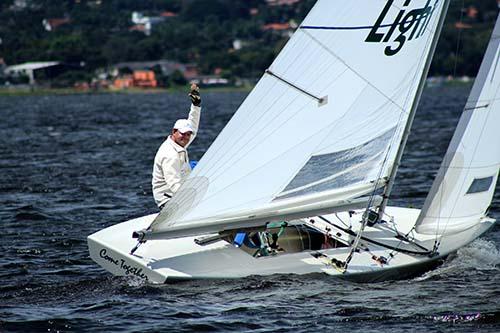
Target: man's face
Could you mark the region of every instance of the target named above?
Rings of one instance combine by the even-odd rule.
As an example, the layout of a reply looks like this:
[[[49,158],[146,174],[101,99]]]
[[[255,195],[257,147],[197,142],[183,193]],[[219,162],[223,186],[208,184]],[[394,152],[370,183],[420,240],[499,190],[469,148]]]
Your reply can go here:
[[[193,132],[189,131],[185,133],[181,133],[179,130],[175,129],[174,129],[172,133],[172,139],[179,145],[183,147],[184,147],[188,144],[191,137],[192,133]]]

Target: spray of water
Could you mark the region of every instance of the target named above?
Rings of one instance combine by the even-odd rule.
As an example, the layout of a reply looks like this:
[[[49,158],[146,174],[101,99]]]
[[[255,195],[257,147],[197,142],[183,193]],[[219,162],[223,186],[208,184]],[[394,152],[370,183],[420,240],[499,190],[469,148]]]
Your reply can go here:
[[[418,281],[423,281],[434,277],[458,273],[469,270],[500,270],[500,252],[494,242],[482,239],[478,239],[467,246],[458,250],[456,254],[450,257],[442,266],[435,270],[431,271],[416,279]]]

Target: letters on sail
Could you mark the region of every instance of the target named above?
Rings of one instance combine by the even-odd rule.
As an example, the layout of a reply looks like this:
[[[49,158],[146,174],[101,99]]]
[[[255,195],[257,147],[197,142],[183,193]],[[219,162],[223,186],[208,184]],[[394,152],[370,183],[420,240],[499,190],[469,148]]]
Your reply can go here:
[[[394,43],[385,48],[385,54],[388,56],[393,56],[399,52],[406,42],[421,37],[425,32],[427,28],[439,0],[435,0],[434,5],[430,6],[430,0],[428,0],[424,7],[414,9],[407,11],[408,7],[412,1],[410,0],[403,0],[402,4],[395,4],[399,1],[392,0],[388,0],[387,3],[365,41],[379,43]],[[401,6],[401,9],[392,23],[388,24],[384,23],[388,16],[389,9]],[[391,41],[396,29],[399,31],[395,33],[395,38]],[[385,29],[387,32],[379,32]]]

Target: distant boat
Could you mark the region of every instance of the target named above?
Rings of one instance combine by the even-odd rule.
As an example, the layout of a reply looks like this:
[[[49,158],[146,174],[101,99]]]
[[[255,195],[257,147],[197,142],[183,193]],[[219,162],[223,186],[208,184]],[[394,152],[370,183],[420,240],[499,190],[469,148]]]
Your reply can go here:
[[[375,281],[407,278],[435,267],[447,256],[485,233],[496,221],[486,215],[495,190],[500,163],[500,69],[498,65],[500,25],[497,21],[479,73],[440,169],[422,209],[390,207],[387,203],[450,0],[376,0],[319,0],[176,194],[161,212],[115,225],[88,236],[88,242],[91,258],[114,275],[136,276],[159,284],[169,280],[211,278],[237,278],[254,275],[323,273],[356,281]]]

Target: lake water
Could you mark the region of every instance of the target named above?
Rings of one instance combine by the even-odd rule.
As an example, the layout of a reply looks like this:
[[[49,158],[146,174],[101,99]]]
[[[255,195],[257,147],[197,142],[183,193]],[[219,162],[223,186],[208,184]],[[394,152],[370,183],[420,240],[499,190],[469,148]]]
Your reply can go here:
[[[88,258],[86,236],[103,228],[134,217],[156,212],[150,188],[153,155],[176,119],[187,115],[188,103],[186,94],[93,94],[61,96],[0,97],[0,233],[0,332],[96,332],[189,332],[212,331],[251,332],[379,332],[383,331],[460,332],[500,332],[500,228],[497,224],[487,235],[465,248],[439,268],[416,279],[372,284],[356,284],[321,275],[305,276],[284,275],[233,280],[194,281],[163,285],[150,285],[134,279],[113,277]],[[392,195],[391,205],[421,207],[446,148],[471,87],[427,88],[422,99]],[[204,93],[204,107],[200,132],[190,151],[191,159],[199,159],[245,97],[244,93]],[[500,189],[498,185],[490,216],[500,219]]]

